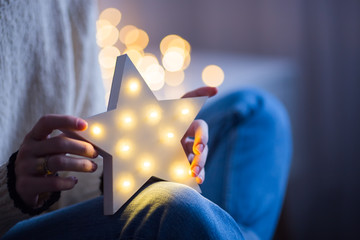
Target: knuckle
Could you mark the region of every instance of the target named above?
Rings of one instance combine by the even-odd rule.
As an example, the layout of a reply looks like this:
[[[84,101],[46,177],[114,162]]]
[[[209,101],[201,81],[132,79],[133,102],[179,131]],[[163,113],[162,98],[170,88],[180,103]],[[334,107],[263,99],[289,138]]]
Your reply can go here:
[[[42,125],[47,124],[51,117],[51,115],[49,114],[45,114],[47,115],[43,115],[38,121],[39,124]]]
[[[56,144],[57,148],[64,150],[67,149],[69,144],[68,141],[66,141],[64,137],[55,137],[53,138],[54,144],[55,146]]]
[[[66,168],[66,164],[67,164],[61,156],[57,155],[55,156],[49,157],[48,162],[49,166],[50,164],[51,166],[52,167],[48,166],[51,170],[51,167],[57,169],[62,169]]]

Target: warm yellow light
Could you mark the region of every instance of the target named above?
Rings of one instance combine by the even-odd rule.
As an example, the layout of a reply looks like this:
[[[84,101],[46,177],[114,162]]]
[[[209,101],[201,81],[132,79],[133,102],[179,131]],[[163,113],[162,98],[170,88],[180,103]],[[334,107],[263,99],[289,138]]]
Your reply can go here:
[[[113,46],[109,46],[104,48],[100,51],[99,56],[100,57],[98,57],[100,65],[105,68],[114,68],[115,66],[117,56],[121,55],[119,49]]]
[[[189,113],[189,109],[187,108],[185,108],[181,110],[181,114],[184,115],[188,115]]]
[[[99,124],[95,124],[93,125],[92,125],[90,129],[91,129],[91,134],[95,137],[99,137],[101,136],[103,132],[102,128]]]
[[[187,121],[191,114],[194,110],[191,104],[185,103],[180,103],[176,108],[174,111],[175,111],[175,114],[179,120],[182,120]]]
[[[99,20],[106,20],[112,24],[113,26],[117,26],[119,23],[121,19],[121,13],[118,9],[114,8],[107,8],[101,12],[99,16]]]
[[[146,72],[142,72],[142,75],[147,84],[151,90],[155,91],[159,90],[164,86],[165,82],[165,71],[162,66],[161,66],[158,64],[152,64],[144,71]]]
[[[100,19],[96,21],[96,27],[97,31],[103,27],[105,26],[112,25],[108,20],[102,19]]]
[[[183,50],[179,48],[174,47],[167,50],[162,59],[162,63],[165,69],[170,72],[175,72],[181,70],[184,64],[185,58],[185,56]]]
[[[150,154],[142,154],[138,159],[137,164],[137,168],[139,172],[145,174],[150,174],[148,173],[154,174],[154,162],[155,162],[153,158],[152,158]]]
[[[147,106],[145,110],[145,118],[147,123],[150,124],[157,124],[161,119],[162,112],[161,108],[157,105],[149,105],[151,106]]]
[[[158,114],[159,116],[158,112],[154,111],[152,111],[149,115],[150,118],[153,119],[158,118]]]
[[[104,26],[103,26],[97,30],[96,38],[98,46],[102,47],[114,45],[118,40],[119,32],[117,28],[112,25],[106,25]]]
[[[130,117],[125,117],[124,120],[125,123],[131,123],[132,122],[132,118]]]
[[[147,33],[143,30],[139,29],[132,29],[128,34],[128,38],[125,39],[126,43],[125,43],[128,48],[136,49],[138,50],[142,50],[146,48],[149,42],[149,38]],[[127,40],[130,39],[132,40]]]
[[[145,73],[148,68],[149,67],[153,65],[159,65],[159,62],[155,55],[148,53],[147,53],[142,57],[141,57],[137,65],[136,65],[139,70],[141,74]]]
[[[127,159],[131,154],[132,151],[133,153],[133,145],[130,141],[125,139],[122,139],[118,141],[115,147],[117,149],[115,149],[118,156],[124,159]]]
[[[135,115],[132,111],[128,110],[123,110],[125,111],[121,111],[117,117],[117,120],[118,126],[124,130],[134,129],[132,128],[134,128],[136,124],[136,120]]]
[[[180,181],[188,177],[190,172],[190,166],[191,165],[187,166],[183,162],[177,161],[175,162],[173,162],[170,166],[170,170],[169,168],[171,178],[176,181]]]
[[[171,145],[175,143],[175,141],[176,133],[173,128],[169,127],[164,127],[160,130],[159,131],[159,135],[160,141],[164,144],[169,144]]]
[[[140,91],[141,86],[138,79],[136,78],[132,78],[128,80],[127,85],[128,94],[133,95],[137,95]]]
[[[120,30],[119,37],[120,40],[123,44],[128,45],[136,41],[138,37],[139,33],[139,31],[136,26],[130,25],[126,25]]]
[[[126,152],[130,150],[130,146],[128,145],[124,145],[122,146],[121,147],[121,151]]]
[[[221,85],[224,80],[224,73],[222,69],[219,66],[215,65],[210,65],[206,67],[205,68],[202,73],[202,79],[205,84],[209,86],[216,87],[220,85]]]
[[[130,181],[126,180],[123,182],[123,186],[125,187],[129,187],[131,185]]]
[[[122,193],[126,193],[127,192],[132,191],[135,185],[135,180],[133,176],[131,174],[127,173],[123,173],[118,176],[117,177],[115,181],[115,188],[118,192]]]
[[[186,56],[190,54],[191,48],[190,44],[184,39],[181,37],[177,35],[169,35],[165,37],[164,37],[161,42],[160,45],[160,50],[163,55],[165,55],[165,54],[169,49],[170,48],[174,47],[182,49]]]
[[[138,63],[143,56],[143,51],[138,50],[130,47],[129,46],[126,50],[125,48],[124,54],[127,54],[131,60],[135,65],[138,65]]]

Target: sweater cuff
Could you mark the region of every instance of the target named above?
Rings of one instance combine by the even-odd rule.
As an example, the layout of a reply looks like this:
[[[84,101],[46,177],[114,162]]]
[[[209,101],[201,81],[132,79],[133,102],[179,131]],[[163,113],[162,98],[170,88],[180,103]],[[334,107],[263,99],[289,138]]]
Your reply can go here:
[[[15,162],[17,155],[18,152],[15,152],[10,158],[7,167],[8,170],[7,173],[8,182],[7,180],[8,191],[11,198],[14,202],[14,206],[19,209],[20,209],[22,213],[28,214],[31,216],[37,215],[41,213],[46,210],[57,201],[59,200],[60,196],[60,191],[51,193],[50,197],[44,202],[43,206],[36,208],[29,207],[21,198],[18,194],[16,190],[16,183],[15,166]]]

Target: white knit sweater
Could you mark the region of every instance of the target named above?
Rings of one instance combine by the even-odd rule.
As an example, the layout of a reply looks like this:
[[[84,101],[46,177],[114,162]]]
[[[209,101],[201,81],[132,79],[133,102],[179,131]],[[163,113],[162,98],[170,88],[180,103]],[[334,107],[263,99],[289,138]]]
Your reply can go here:
[[[1,136],[0,141],[0,236],[18,221],[28,217],[15,208],[7,190],[7,170],[6,166],[10,155],[18,149],[26,133],[30,131],[33,126],[42,115],[50,113],[65,114],[83,117],[89,116],[105,110],[104,93],[97,61],[97,54],[98,50],[95,41],[95,22],[97,17],[96,0],[51,0],[0,0],[0,132]],[[73,203],[92,196],[98,192],[99,180],[102,170],[101,165],[95,174],[78,174],[79,182],[74,190],[63,192],[60,201],[61,206]]]

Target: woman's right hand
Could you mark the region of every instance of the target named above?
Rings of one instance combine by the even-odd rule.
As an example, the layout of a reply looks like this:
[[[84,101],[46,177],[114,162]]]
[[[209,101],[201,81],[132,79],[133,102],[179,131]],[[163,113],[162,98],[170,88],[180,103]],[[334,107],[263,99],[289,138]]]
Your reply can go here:
[[[45,115],[35,125],[31,131],[26,135],[20,148],[15,163],[16,185],[17,193],[28,206],[35,208],[40,207],[46,199],[40,198],[47,193],[72,189],[78,181],[75,177],[60,177],[53,174],[49,174],[49,172],[55,173],[59,171],[93,172],[98,168],[94,162],[84,158],[76,158],[65,155],[70,154],[91,158],[95,158],[98,154],[92,145],[88,142],[72,139],[62,135],[54,137],[48,137],[56,129],[60,130],[81,131],[87,129],[87,122],[82,119],[70,116],[60,115]]]

